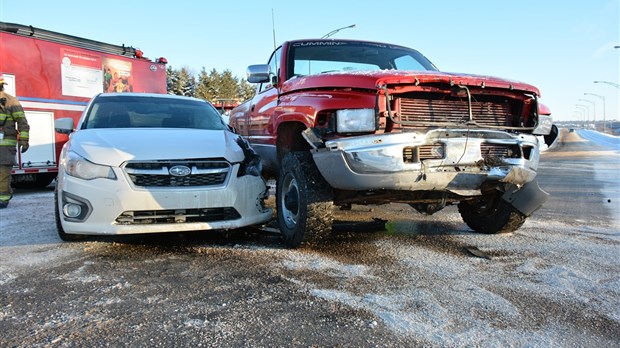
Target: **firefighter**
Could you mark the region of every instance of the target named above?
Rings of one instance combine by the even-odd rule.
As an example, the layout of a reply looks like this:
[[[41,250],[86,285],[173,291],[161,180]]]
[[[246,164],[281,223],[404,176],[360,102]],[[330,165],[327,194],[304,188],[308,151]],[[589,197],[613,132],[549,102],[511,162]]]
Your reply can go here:
[[[22,153],[26,152],[29,147],[29,126],[22,107],[18,100],[4,91],[4,85],[8,84],[4,81],[4,75],[0,74],[0,208],[6,208],[12,196],[12,191],[10,181],[11,169],[16,163],[16,153],[18,144]],[[17,141],[19,134],[19,143]]]

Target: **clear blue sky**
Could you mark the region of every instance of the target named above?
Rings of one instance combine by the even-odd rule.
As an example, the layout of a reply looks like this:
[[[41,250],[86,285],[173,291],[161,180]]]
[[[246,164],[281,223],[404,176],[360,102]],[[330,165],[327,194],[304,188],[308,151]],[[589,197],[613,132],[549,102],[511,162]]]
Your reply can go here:
[[[23,24],[114,44],[123,44],[142,49],[148,58],[165,57],[173,68],[187,67],[196,74],[202,69],[231,70],[235,76],[244,77],[246,65],[264,63],[273,49],[272,12],[273,8],[277,44],[290,39],[320,37],[334,29],[352,24],[357,27],[339,32],[334,38],[364,39],[393,43],[418,49],[441,70],[498,76],[531,83],[541,89],[543,102],[549,106],[556,120],[580,119],[582,114],[574,104],[588,104],[591,116],[593,111],[591,104],[578,99],[587,99],[595,102],[598,120],[602,117],[603,100],[583,93],[593,93],[605,96],[607,119],[620,119],[620,90],[608,84],[593,84],[594,79],[620,83],[620,50],[613,47],[620,45],[620,0],[443,0],[394,0],[389,2],[361,0],[263,1],[148,1],[0,0],[0,21]]]

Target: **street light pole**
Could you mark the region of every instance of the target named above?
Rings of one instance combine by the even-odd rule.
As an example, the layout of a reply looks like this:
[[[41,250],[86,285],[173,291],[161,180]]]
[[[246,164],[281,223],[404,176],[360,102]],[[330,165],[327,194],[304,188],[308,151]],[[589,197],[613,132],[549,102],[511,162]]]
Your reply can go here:
[[[575,106],[582,109],[584,112],[585,117],[586,115],[586,129],[588,128],[589,118],[589,108],[587,105],[583,104],[576,104]]]
[[[584,101],[585,101],[592,104],[593,106],[593,118],[594,130],[598,129],[597,128],[596,123],[596,113],[595,102],[592,101],[587,99],[579,99],[577,100]]]
[[[617,88],[620,89],[620,84],[615,83],[607,81],[594,81],[594,83],[601,83],[608,84]]]
[[[340,31],[344,29],[351,28],[353,28],[357,25],[353,24],[348,26],[347,26],[333,30],[326,34],[322,37],[320,38],[324,39],[328,38]]]
[[[584,93],[584,95],[590,95],[595,96],[601,99],[602,99],[603,103],[603,133],[606,133],[606,108],[605,103],[606,105],[605,99],[606,98],[602,95],[591,93]]]
[[[584,113],[583,109],[575,109],[575,110],[573,114],[574,116],[575,114],[582,123],[582,125],[585,124],[586,121],[585,116],[585,111]]]

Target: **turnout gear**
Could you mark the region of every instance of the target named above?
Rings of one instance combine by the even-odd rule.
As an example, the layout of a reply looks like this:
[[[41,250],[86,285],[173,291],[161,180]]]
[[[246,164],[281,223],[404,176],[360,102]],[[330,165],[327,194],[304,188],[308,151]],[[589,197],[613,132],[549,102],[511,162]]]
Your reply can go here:
[[[29,144],[29,126],[22,107],[18,100],[14,97],[4,92],[3,87],[5,83],[2,75],[0,75],[0,208],[5,208],[12,196],[12,190],[10,184],[10,176],[12,167],[16,164],[16,155],[18,143],[22,153],[28,150]]]

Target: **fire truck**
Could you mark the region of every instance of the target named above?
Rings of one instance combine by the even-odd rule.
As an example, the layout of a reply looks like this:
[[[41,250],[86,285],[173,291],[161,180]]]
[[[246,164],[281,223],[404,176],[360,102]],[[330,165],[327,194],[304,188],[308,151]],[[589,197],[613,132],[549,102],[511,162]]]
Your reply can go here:
[[[135,92],[166,93],[166,59],[162,57],[152,60],[144,57],[142,51],[130,46],[110,44],[19,24],[0,22],[0,72],[5,76],[5,91],[18,99],[23,107],[30,126],[30,149],[25,153],[18,153],[17,164],[12,171],[12,181],[14,186],[37,187],[45,187],[53,181],[57,173],[59,153],[69,136],[54,132],[54,120],[58,118],[71,117],[77,122],[88,102],[95,94],[109,92]]]

